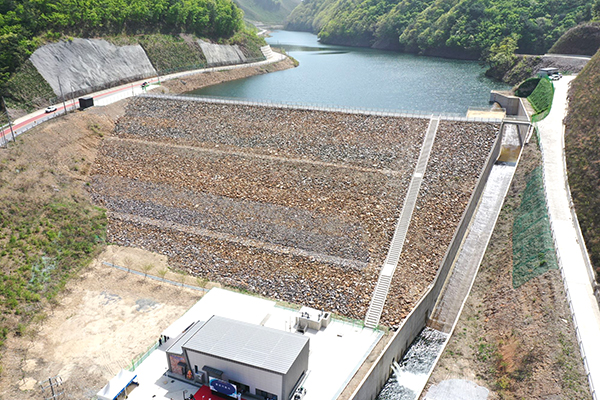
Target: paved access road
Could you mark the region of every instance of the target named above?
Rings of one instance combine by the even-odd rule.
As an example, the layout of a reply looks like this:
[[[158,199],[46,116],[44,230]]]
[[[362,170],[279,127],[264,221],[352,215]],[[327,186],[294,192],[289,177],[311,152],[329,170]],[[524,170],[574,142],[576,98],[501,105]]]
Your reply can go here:
[[[145,81],[151,84],[159,83],[159,77],[145,79],[86,95],[94,98],[94,105],[107,105],[125,98],[140,94],[144,92],[141,86]],[[61,103],[54,105],[57,110],[52,113],[47,113],[43,110],[39,110],[17,119],[13,123],[14,137],[22,133],[45,121],[65,113],[65,108],[70,111],[78,107],[78,99],[73,100],[66,100],[64,105]],[[191,75],[210,72],[258,66],[278,62],[284,59],[284,55],[273,52],[268,48],[265,52],[267,59],[259,62],[201,69],[177,73],[160,77],[160,80],[169,80]],[[0,127],[0,146],[3,146],[8,141],[12,140],[13,136],[9,127]],[[158,87],[151,85],[148,90]]]
[[[575,78],[569,76],[555,82],[555,93],[551,113],[537,125],[542,148],[546,197],[555,245],[566,291],[586,370],[592,391],[593,399],[600,400],[600,311],[598,302],[593,293],[592,281],[593,273],[587,262],[587,254],[578,241],[578,224],[571,211],[570,193],[567,182],[564,148],[564,126],[563,121],[567,111],[567,93],[570,82]]]

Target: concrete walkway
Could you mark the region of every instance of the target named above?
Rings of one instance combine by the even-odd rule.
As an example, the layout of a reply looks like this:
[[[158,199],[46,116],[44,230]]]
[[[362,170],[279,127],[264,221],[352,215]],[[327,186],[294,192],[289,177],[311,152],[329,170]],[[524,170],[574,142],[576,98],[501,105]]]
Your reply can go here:
[[[566,115],[568,86],[575,77],[566,77],[554,83],[555,93],[551,112],[545,119],[537,124],[542,149],[546,198],[556,250],[571,311],[585,367],[594,399],[600,399],[600,312],[598,303],[593,293],[592,282],[593,273],[590,267],[585,247],[581,245],[577,222],[572,213],[569,188],[568,188],[564,154],[564,129],[563,120]]]
[[[272,51],[270,46],[264,46],[261,49],[267,60],[252,63],[223,66],[186,71],[158,77],[145,79],[86,95],[94,98],[94,104],[98,106],[105,106],[129,97],[141,94],[146,92],[141,87],[142,83],[147,82],[151,84],[159,83],[162,81],[170,80],[197,74],[259,66],[279,62],[286,58],[286,56]],[[43,110],[39,110],[19,118],[12,122],[14,135],[15,137],[42,123],[65,113],[65,110],[70,111],[78,108],[78,104],[73,100],[65,99],[65,108],[62,103],[53,105],[58,109],[55,112],[47,114]],[[0,127],[0,146],[4,146],[6,142],[13,139],[13,134],[9,127]],[[149,91],[158,87],[154,85],[150,85]]]

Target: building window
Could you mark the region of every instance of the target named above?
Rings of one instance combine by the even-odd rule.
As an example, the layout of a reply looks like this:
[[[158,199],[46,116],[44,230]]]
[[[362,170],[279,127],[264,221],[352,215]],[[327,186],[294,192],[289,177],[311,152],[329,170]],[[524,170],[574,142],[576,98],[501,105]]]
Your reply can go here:
[[[195,372],[197,375],[198,373],[198,366],[196,365],[194,366]]]
[[[239,382],[233,380],[229,380],[229,384],[230,383],[236,386],[237,390],[237,392],[242,394],[251,392],[250,391],[250,387],[249,386]]]
[[[267,400],[276,400],[278,399],[277,395],[264,391],[260,389],[256,388],[256,395],[264,397]]]

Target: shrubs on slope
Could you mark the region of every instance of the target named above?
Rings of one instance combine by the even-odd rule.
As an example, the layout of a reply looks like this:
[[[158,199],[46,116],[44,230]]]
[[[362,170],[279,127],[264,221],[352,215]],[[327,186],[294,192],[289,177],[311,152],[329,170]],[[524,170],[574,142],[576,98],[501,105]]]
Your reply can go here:
[[[600,22],[592,22],[594,23],[581,24],[568,30],[564,35],[562,35],[549,51],[549,53],[560,54],[574,54],[593,56],[600,47]]]
[[[215,39],[231,36],[243,28],[243,12],[230,0],[35,0],[0,0],[0,85],[7,81],[11,73],[15,72],[36,48],[48,40],[55,40],[65,35],[84,37],[104,36],[124,33],[129,34],[152,33],[188,33]]]
[[[565,147],[570,188],[584,238],[593,264],[597,274],[600,274],[600,211],[600,157],[600,53],[596,53],[576,79],[572,82],[569,94],[569,110],[566,125]]]

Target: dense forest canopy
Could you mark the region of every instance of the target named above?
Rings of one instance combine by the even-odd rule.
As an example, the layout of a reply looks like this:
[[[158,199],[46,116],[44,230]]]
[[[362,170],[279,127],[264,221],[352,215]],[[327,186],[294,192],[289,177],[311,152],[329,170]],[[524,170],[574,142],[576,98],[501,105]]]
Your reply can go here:
[[[166,33],[189,33],[204,37],[214,38],[229,37],[243,27],[243,12],[230,0],[0,0],[0,84],[6,81],[11,73],[15,71],[44,40],[60,38],[63,34],[81,37],[90,37],[126,33],[132,34],[161,32]]]
[[[429,54],[465,56],[475,58],[487,56],[486,52],[494,45],[498,46],[507,38],[515,42],[519,53],[544,54],[565,31],[581,22],[590,20],[598,14],[600,2],[593,3],[586,0],[412,0],[304,0],[290,17],[287,27],[291,29],[312,31],[319,34],[321,42],[392,49]]]

